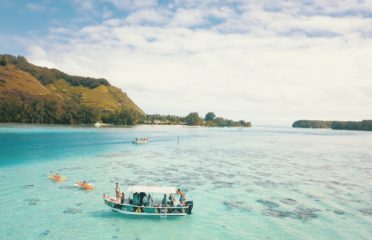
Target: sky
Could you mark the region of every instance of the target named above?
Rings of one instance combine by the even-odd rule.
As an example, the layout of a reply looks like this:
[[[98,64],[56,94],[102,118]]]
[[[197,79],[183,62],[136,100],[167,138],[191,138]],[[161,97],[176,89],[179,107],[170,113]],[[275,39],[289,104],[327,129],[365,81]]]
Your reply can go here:
[[[43,66],[57,68],[69,74],[106,78],[114,85],[121,88],[147,113],[186,115],[190,112],[199,112],[200,116],[212,110],[216,115],[237,120],[248,120],[255,124],[269,124],[288,125],[299,119],[352,120],[372,119],[372,0],[305,0],[301,1],[279,0],[224,0],[162,0],[75,0],[55,1],[51,0],[27,1],[0,0],[0,52],[24,56],[32,63]]]

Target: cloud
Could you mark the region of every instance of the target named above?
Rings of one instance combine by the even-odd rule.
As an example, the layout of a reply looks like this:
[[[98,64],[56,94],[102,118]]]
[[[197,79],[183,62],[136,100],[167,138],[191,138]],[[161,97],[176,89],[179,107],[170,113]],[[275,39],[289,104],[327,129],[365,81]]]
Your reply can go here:
[[[47,8],[44,4],[33,2],[29,3],[26,6],[27,9],[33,12],[38,12],[45,11]]]
[[[366,110],[366,105],[372,102],[370,93],[372,69],[371,63],[372,41],[368,34],[372,32],[372,21],[366,14],[372,7],[369,3],[348,0],[333,4],[322,1],[307,1],[307,3],[295,1],[186,1],[160,5],[150,1],[139,7],[136,1],[109,2],[121,9],[130,9],[128,14],[107,19],[103,22],[73,30],[66,28],[53,28],[48,36],[31,45],[29,57],[35,63],[50,63],[63,70],[72,74],[107,78],[115,85],[123,88],[146,112],[185,114],[192,111],[203,113],[211,111],[230,118],[251,120],[257,123],[289,123],[295,119],[306,118],[352,120],[372,118],[372,112]]]
[[[115,6],[119,8],[119,9],[126,10],[141,9],[145,8],[152,7],[156,6],[158,1],[156,0],[143,0],[139,1],[135,0],[102,0],[105,2],[110,3]]]
[[[132,13],[126,18],[126,21],[130,24],[135,24],[154,23],[164,23],[167,19],[166,13],[161,13],[156,10],[152,9],[147,9],[143,10],[139,10]]]
[[[203,13],[198,9],[178,9],[176,13],[175,12],[174,17],[170,24],[173,26],[190,27],[199,25],[203,24],[205,20],[204,17]]]

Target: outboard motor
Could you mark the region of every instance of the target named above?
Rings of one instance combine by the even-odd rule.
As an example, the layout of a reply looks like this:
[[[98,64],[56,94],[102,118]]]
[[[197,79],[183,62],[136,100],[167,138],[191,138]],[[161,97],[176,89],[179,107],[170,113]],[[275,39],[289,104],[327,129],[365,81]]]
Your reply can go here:
[[[186,204],[187,208],[188,207],[186,211],[187,214],[191,214],[192,212],[193,205],[193,201],[187,201]]]

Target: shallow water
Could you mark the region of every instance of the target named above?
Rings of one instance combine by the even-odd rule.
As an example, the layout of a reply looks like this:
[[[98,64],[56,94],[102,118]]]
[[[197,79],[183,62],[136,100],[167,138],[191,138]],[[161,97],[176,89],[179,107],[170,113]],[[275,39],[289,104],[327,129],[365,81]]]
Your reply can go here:
[[[305,239],[372,239],[372,133],[365,132],[283,128],[279,127],[254,127],[250,129],[185,127],[179,126],[141,126],[130,128],[93,128],[2,124],[0,130],[0,239]],[[113,194],[114,185],[117,180],[124,190],[128,184],[142,184],[177,186],[185,190],[188,198],[194,201],[193,215],[179,218],[157,218],[127,217],[111,211],[103,202],[101,197],[103,192]],[[73,187],[74,182],[86,179],[96,186],[96,191],[84,192]],[[57,171],[69,179],[60,185],[48,181],[49,173]],[[137,137],[148,137],[152,140],[149,144],[137,146],[130,142]],[[176,143],[180,135],[180,144]]]

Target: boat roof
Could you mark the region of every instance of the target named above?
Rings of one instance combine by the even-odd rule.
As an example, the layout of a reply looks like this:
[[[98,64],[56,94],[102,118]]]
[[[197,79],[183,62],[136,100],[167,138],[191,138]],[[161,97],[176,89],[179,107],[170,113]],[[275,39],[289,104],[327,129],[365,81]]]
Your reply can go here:
[[[171,187],[153,186],[130,186],[127,188],[127,192],[138,192],[155,193],[168,193],[166,194],[176,193],[177,190],[176,187]]]

